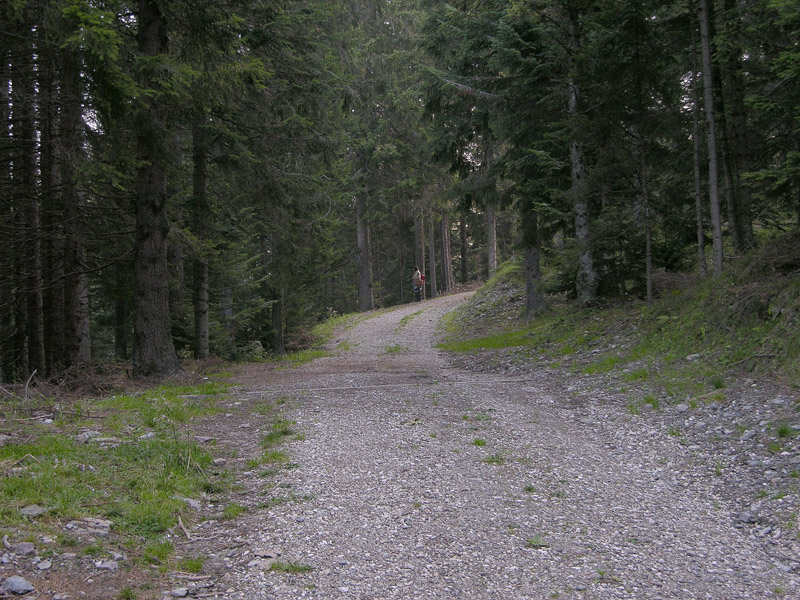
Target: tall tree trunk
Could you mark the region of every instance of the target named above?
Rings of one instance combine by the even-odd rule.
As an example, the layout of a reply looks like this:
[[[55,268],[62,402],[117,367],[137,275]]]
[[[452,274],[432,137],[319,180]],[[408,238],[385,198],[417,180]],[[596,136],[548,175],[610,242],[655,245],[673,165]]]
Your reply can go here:
[[[710,0],[699,0],[703,81],[704,85],[704,105],[707,128],[709,195],[710,213],[712,224],[713,256],[714,275],[721,275],[723,271],[723,248],[722,225],[719,196],[719,174],[717,144],[717,134],[714,104],[714,91],[712,71],[711,24],[711,5]]]
[[[186,316],[185,296],[186,284],[186,260],[182,238],[172,226],[167,241],[167,257],[169,276],[169,308],[172,338],[175,348],[188,346],[190,336]],[[177,164],[181,164],[183,157],[183,145],[182,136],[175,135],[171,140],[173,147],[170,151]],[[167,193],[168,198],[176,198],[180,193],[180,180],[176,179],[174,183],[168,184]],[[184,208],[182,204],[178,204],[174,210],[176,223],[184,224]],[[193,267],[190,262],[189,268]]]
[[[444,293],[452,292],[455,288],[455,282],[452,265],[451,241],[450,230],[450,221],[447,209],[443,209],[441,215],[441,240],[442,274],[442,285]]]
[[[358,259],[358,284],[359,310],[363,312],[374,309],[371,254],[369,225],[366,218],[366,209],[363,196],[359,194],[356,199],[357,235]]]
[[[41,238],[39,194],[37,183],[37,127],[34,107],[40,104],[41,98],[37,98],[34,77],[36,48],[30,45],[13,65],[12,103],[14,108],[13,140],[17,158],[14,162],[14,181],[22,235],[18,249],[21,270],[19,283],[21,291],[20,304],[25,303],[25,309],[19,311],[17,325],[20,336],[19,353],[26,352],[26,372],[21,373],[25,378],[32,373],[44,371],[44,345],[42,317]]]
[[[486,220],[487,246],[487,267],[488,277],[493,276],[497,269],[497,244],[496,221],[496,210],[494,202],[490,200],[487,204],[485,216]]]
[[[42,100],[40,125],[41,145],[40,172],[42,196],[42,250],[43,296],[42,303],[45,357],[45,372],[49,377],[61,367],[64,354],[64,321],[63,218],[57,192],[60,188],[59,157],[56,149],[59,142],[58,127],[57,64],[58,58],[54,51],[46,51],[43,56],[40,83]]]
[[[643,207],[645,230],[645,246],[646,298],[649,305],[653,304],[653,264],[652,241],[652,231],[650,201],[647,173],[647,166],[644,140],[640,139],[640,173],[641,199]]]
[[[739,251],[745,251],[753,246],[752,199],[748,189],[741,183],[741,174],[749,170],[750,161],[749,140],[747,129],[747,116],[745,104],[745,88],[742,75],[740,17],[736,0],[724,0],[724,20],[728,47],[725,52],[724,87],[726,91],[728,114],[726,121],[728,125],[728,143],[730,151],[730,163],[732,172],[731,183],[733,187],[733,199],[736,209],[736,223],[730,224],[738,230],[736,238],[739,242]]]
[[[570,194],[573,200],[576,237],[579,249],[576,290],[579,301],[583,306],[593,303],[596,299],[598,280],[593,258],[591,244],[591,233],[585,160],[582,141],[576,133],[571,143],[570,153],[571,171],[571,185]],[[581,46],[581,26],[577,12],[570,7],[569,12],[569,42],[572,58],[571,72],[568,83],[569,88],[568,113],[573,121],[577,122],[580,108],[580,88],[577,71],[576,58]]]
[[[414,235],[415,243],[415,266],[419,268],[421,273],[425,276],[425,235],[424,218],[421,209],[415,221]],[[422,288],[422,296],[425,300],[425,285]]]
[[[227,337],[227,342],[231,349],[236,349],[236,323],[234,310],[233,291],[231,285],[224,285],[221,291],[221,303],[223,328]]]
[[[284,296],[282,288],[278,294],[278,299],[273,303],[271,313],[271,328],[272,332],[271,341],[271,346],[274,353],[279,356],[285,355],[286,353],[284,342]]]
[[[193,268],[194,352],[195,358],[202,360],[209,358],[209,267],[206,248],[210,214],[207,186],[208,179],[206,138],[203,120],[200,116],[192,129],[193,151],[193,164],[192,229],[200,247],[194,260]]]
[[[128,329],[129,307],[129,301],[125,294],[117,293],[114,304],[114,326],[115,354],[117,361],[123,361],[128,359]]]
[[[468,255],[467,219],[467,213],[462,213],[460,220],[459,228],[460,236],[460,280],[462,284],[466,284],[469,278]]]
[[[84,262],[84,253],[81,229],[80,200],[77,184],[77,165],[82,161],[82,124],[80,63],[72,50],[64,48],[61,52],[61,77],[59,135],[62,143],[59,150],[61,189],[61,199],[64,215],[65,240],[64,245],[64,331],[66,366],[77,364],[87,364],[91,363],[90,340],[81,336],[88,335],[88,314],[82,310],[86,306],[82,300],[89,287]]]
[[[692,65],[691,88],[692,113],[693,117],[693,162],[695,203],[698,261],[700,272],[704,278],[708,273],[708,269],[705,251],[705,242],[702,205],[702,193],[700,159],[700,108],[697,87],[697,76],[698,72],[697,61],[697,49],[695,28],[691,26],[691,59]]]
[[[156,95],[148,99],[148,105],[139,113],[137,121],[137,147],[140,166],[137,171],[135,210],[136,224],[135,247],[135,305],[133,371],[135,376],[161,375],[175,372],[180,369],[170,332],[168,271],[167,264],[167,238],[169,231],[164,151],[161,142],[166,131],[166,110],[162,105],[163,99]],[[137,36],[139,52],[148,59],[156,60],[167,52],[168,42],[167,28],[159,7],[154,0],[139,0],[137,17],[139,29]],[[156,82],[147,80],[141,83],[148,87],[158,87]]]
[[[540,241],[538,229],[538,216],[533,208],[523,208],[522,220],[523,224],[523,240],[525,263],[526,306],[525,311],[526,318],[530,319],[542,313],[546,307],[546,301],[542,290],[540,256]]]
[[[11,298],[13,286],[12,270],[7,266],[12,264],[13,244],[10,225],[12,221],[12,205],[7,202],[0,202],[0,267],[0,330],[0,384],[13,379],[13,362],[10,336],[13,326],[11,310]],[[10,70],[11,44],[4,34],[0,32],[0,96],[0,164],[0,198],[10,198],[12,194],[12,136],[10,87],[11,77]]]
[[[428,255],[429,255],[430,270],[429,275],[430,293],[430,297],[434,298],[438,296],[436,264],[436,258],[434,234],[435,225],[433,219],[431,219],[431,223],[429,228],[427,228],[428,233],[429,249]]]

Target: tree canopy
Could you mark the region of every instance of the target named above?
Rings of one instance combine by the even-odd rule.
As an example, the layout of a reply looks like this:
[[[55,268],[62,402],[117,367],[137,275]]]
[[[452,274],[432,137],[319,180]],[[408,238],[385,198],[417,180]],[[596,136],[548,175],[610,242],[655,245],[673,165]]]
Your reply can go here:
[[[410,301],[413,267],[427,271],[430,295],[453,290],[456,280],[480,279],[494,269],[498,258],[525,257],[529,316],[545,311],[547,294],[568,293],[586,307],[613,296],[652,299],[661,272],[707,272],[707,247],[716,273],[764,240],[797,227],[800,220],[799,0],[711,0],[666,2],[622,0],[366,0],[174,1],[13,0],[0,9],[2,112],[0,204],[0,381],[59,376],[74,366],[129,360],[135,375],[159,375],[179,370],[181,357],[257,358],[303,346],[310,326],[329,315]]]

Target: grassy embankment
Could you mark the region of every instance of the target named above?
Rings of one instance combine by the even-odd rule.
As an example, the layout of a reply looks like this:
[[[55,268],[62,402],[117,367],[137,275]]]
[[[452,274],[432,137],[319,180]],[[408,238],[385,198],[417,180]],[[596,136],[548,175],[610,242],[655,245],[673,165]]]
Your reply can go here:
[[[682,402],[724,388],[727,380],[742,375],[767,378],[800,389],[800,257],[795,245],[796,235],[768,244],[759,252],[731,266],[727,274],[717,279],[675,278],[672,289],[662,290],[652,305],[630,299],[582,310],[575,302],[562,298],[551,299],[547,312],[527,323],[522,317],[524,289],[522,266],[512,261],[501,268],[496,276],[478,291],[468,304],[449,316],[444,326],[448,337],[441,347],[458,353],[512,348],[521,361],[534,359],[570,368],[577,374],[617,373],[623,382],[643,383],[657,395],[655,402]]]

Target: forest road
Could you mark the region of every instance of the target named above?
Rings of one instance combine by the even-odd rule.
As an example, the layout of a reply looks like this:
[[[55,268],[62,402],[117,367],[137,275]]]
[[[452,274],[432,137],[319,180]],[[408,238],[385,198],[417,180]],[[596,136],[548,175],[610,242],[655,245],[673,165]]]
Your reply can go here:
[[[263,367],[243,373],[235,402],[248,422],[230,423],[222,441],[235,445],[242,469],[237,476],[247,510],[234,520],[225,521],[226,541],[212,553],[207,566],[218,578],[217,590],[228,600],[321,598],[350,599],[729,599],[791,597],[796,590],[766,554],[736,526],[730,512],[715,497],[708,477],[698,477],[691,453],[665,433],[649,429],[615,406],[589,419],[578,417],[563,391],[544,374],[518,379],[458,370],[436,346],[438,319],[468,296],[463,294],[402,306],[373,316],[335,338],[336,354],[297,368],[265,371]],[[252,462],[264,452],[258,444],[276,415],[262,407],[275,406],[297,434],[279,447],[290,461],[278,467]]]

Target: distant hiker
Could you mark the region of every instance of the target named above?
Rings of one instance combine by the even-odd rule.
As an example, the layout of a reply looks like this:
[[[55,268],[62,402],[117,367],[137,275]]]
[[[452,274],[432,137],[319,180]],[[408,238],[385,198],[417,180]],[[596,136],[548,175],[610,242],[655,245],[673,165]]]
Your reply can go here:
[[[413,273],[412,277],[412,281],[414,293],[415,301],[421,301],[422,297],[422,292],[424,284],[425,278],[421,273],[419,267],[415,267],[414,275]]]

